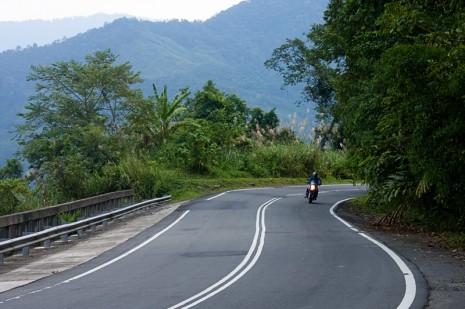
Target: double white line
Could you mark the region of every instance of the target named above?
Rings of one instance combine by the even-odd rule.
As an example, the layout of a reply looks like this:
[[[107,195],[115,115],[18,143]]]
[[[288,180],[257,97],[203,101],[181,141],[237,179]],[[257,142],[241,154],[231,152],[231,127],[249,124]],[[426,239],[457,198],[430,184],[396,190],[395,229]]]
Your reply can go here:
[[[241,263],[230,273],[218,282],[199,293],[169,308],[169,309],[184,308],[190,308],[198,304],[219,293],[234,283],[247,273],[255,264],[260,256],[264,246],[266,228],[265,223],[265,213],[268,207],[275,202],[282,198],[273,198],[260,206],[257,211],[256,220],[256,229],[252,244],[247,254]]]

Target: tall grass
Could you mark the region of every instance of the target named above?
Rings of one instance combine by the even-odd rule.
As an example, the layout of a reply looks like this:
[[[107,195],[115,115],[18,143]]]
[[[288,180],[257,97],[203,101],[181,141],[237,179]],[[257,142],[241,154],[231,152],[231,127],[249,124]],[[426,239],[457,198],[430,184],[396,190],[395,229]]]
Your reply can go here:
[[[303,177],[308,176],[309,172],[317,168],[318,156],[319,152],[316,147],[307,144],[299,143],[289,145],[273,145],[261,147],[254,150],[247,159],[246,163],[246,167],[251,174],[256,177]]]
[[[135,191],[136,195],[136,198],[141,199],[151,197],[156,197],[160,196],[164,193],[162,189],[163,183],[159,170],[158,164],[154,161],[147,160],[143,160],[133,157],[128,157],[120,163],[120,170],[121,168],[120,176],[123,183],[128,182]]]
[[[4,194],[0,201],[8,199],[8,204],[14,206],[9,208],[4,205],[0,211],[4,214],[12,213],[22,209],[43,207],[63,202],[63,198],[66,194],[72,200],[119,190],[134,189],[136,201],[166,195],[172,195],[174,199],[193,198],[203,194],[234,188],[258,185],[281,184],[304,184],[305,179],[314,171],[319,171],[321,178],[346,179],[350,174],[346,168],[344,153],[340,151],[319,149],[318,145],[295,141],[285,144],[269,143],[243,149],[229,148],[218,152],[215,160],[205,160],[209,173],[193,173],[188,167],[178,163],[184,161],[176,156],[178,151],[151,153],[143,153],[127,155],[118,162],[109,164],[97,171],[90,172],[85,170],[79,160],[74,160],[63,169],[55,169],[60,177],[49,177],[47,181],[41,182],[25,204],[20,200],[21,194],[13,193],[24,189],[19,182],[10,188],[4,184]]]

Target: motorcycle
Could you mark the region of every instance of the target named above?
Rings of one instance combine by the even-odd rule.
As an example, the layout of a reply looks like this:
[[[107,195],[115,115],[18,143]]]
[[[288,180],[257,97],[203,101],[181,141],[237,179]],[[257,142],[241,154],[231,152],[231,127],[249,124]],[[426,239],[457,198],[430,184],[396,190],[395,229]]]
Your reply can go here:
[[[308,197],[309,203],[312,203],[316,198],[318,190],[318,185],[314,182],[316,181],[311,181],[308,185]]]

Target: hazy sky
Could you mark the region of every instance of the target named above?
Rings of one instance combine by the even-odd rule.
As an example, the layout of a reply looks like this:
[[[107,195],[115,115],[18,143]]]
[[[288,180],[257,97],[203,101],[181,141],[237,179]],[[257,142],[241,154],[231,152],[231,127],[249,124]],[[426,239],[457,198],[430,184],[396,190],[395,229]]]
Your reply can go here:
[[[41,19],[46,20],[76,16],[89,16],[97,13],[120,14],[127,14],[142,18],[157,20],[164,19],[170,19],[205,20],[217,13],[243,1],[244,0],[0,0],[0,21],[16,21]]]

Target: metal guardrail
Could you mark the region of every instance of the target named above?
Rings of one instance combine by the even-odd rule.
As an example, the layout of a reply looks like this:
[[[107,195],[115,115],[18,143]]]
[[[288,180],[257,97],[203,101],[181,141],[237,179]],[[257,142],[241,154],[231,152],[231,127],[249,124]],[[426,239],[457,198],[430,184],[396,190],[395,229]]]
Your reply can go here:
[[[126,206],[134,203],[134,190],[125,190],[100,195],[69,202],[61,204],[13,214],[4,216],[0,216],[0,241],[17,238],[28,234],[38,232],[48,228],[60,225],[60,214],[74,212],[80,210],[82,218],[87,218]]]
[[[47,229],[39,232],[32,233],[28,235],[15,238],[0,242],[0,264],[2,266],[5,254],[7,254],[22,250],[23,255],[28,255],[30,246],[44,243],[45,248],[49,247],[52,240],[60,237],[66,242],[69,234],[76,233],[81,236],[86,229],[95,230],[97,225],[101,224],[105,226],[108,222],[127,215],[131,213],[158,203],[170,200],[172,196],[165,196],[165,197],[148,200],[116,210],[106,213],[85,219],[72,223],[65,224]]]

